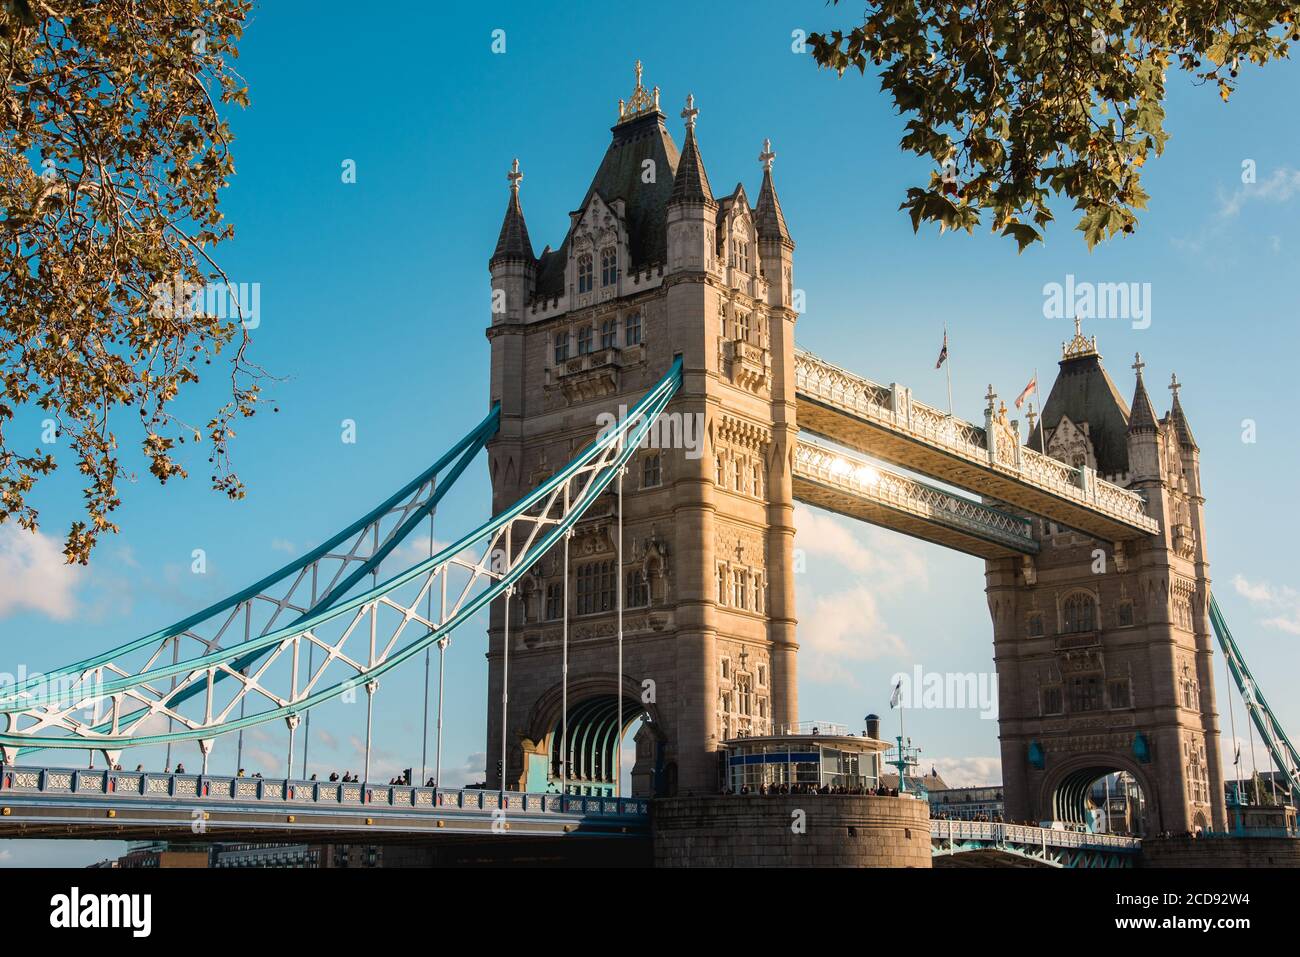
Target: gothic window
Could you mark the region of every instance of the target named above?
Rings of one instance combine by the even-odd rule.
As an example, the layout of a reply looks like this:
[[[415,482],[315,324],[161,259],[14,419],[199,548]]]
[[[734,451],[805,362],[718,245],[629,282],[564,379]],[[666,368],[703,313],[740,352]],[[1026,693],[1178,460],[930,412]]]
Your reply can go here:
[[[730,679],[730,658],[723,658],[721,662],[721,677],[724,679]]]
[[[716,583],[717,603],[720,605],[726,605],[726,591],[725,568],[723,565],[718,565],[716,572]]]
[[[748,575],[744,569],[734,569],[732,575],[732,603],[734,607],[744,610],[747,606]]]
[[[626,316],[625,323],[625,329],[624,344],[629,347],[642,343],[642,319],[640,311],[633,311]]]
[[[747,675],[737,675],[737,694],[739,701],[739,713],[744,716],[748,716],[752,715],[752,695],[751,678]]]
[[[715,456],[716,472],[716,484],[720,486],[725,486],[725,473],[723,457],[720,455]]]
[[[629,571],[626,576],[626,603],[629,608],[637,608],[649,606],[649,586],[644,569],[637,568]]]
[[[614,609],[616,583],[613,563],[609,561],[598,561],[579,566],[577,570],[577,614],[581,615],[605,612]]]
[[[1063,618],[1064,624],[1063,633],[1070,634],[1088,632],[1096,630],[1095,600],[1089,592],[1076,592],[1068,595],[1063,604]]]
[[[752,581],[752,601],[751,606],[755,612],[763,612],[763,597],[762,578],[760,574],[756,572],[753,576]]]
[[[1117,618],[1118,625],[1123,628],[1134,625],[1133,603],[1131,600],[1121,601],[1118,607]]]
[[[753,494],[760,499],[763,495],[763,486],[762,463],[756,463],[753,467]]]
[[[593,328],[587,324],[578,329],[578,355],[587,355],[592,351],[593,335]]]
[[[600,344],[600,348],[605,349],[610,349],[615,347],[617,342],[617,323],[615,319],[611,317],[604,320],[601,325]]]
[[[750,339],[750,332],[751,328],[750,319],[750,314],[746,312],[738,312],[736,318],[736,330],[735,339],[748,342]]]
[[[1029,637],[1038,637],[1042,636],[1044,632],[1043,623],[1043,616],[1041,612],[1030,613],[1027,620],[1027,633]]]
[[[1070,679],[1070,709],[1072,713],[1100,710],[1102,706],[1101,679],[1096,676],[1077,676]]]
[[[743,491],[743,465],[739,458],[733,460],[733,469],[734,487],[736,491]]]
[[[662,478],[661,459],[659,453],[655,453],[644,456],[643,462],[642,488],[651,488],[659,486]]]
[[[591,292],[593,285],[593,259],[590,253],[585,253],[578,256],[577,268],[578,294]]]
[[[563,588],[562,583],[550,583],[546,585],[545,596],[545,605],[544,614],[546,620],[557,620],[561,618],[563,613]]]
[[[567,330],[555,333],[554,344],[554,356],[556,365],[561,365],[566,362],[569,357],[570,336]]]
[[[1046,715],[1058,715],[1063,713],[1062,689],[1058,686],[1044,687],[1041,692],[1042,702],[1042,712]]]
[[[618,267],[617,251],[615,247],[606,247],[601,251],[602,283],[603,287],[614,285],[617,281]]]
[[[1108,684],[1109,704],[1112,709],[1123,709],[1131,707],[1131,691],[1129,678],[1112,679]]]
[[[749,242],[733,239],[731,242],[731,262],[733,266],[746,273],[750,273],[749,248]]]

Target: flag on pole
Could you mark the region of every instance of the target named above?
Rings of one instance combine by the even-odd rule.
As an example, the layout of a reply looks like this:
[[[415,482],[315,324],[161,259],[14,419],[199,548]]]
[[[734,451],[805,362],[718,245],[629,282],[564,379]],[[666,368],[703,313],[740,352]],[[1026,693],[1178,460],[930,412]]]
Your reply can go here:
[[[1036,392],[1037,388],[1037,377],[1036,372],[1033,376],[1022,392],[1015,401],[1015,408],[1019,409],[1030,394]]]
[[[891,709],[896,708],[901,700],[901,693],[902,679],[900,676],[893,689],[890,700],[890,705]]]
[[[945,328],[942,347],[937,360],[935,368],[937,370],[942,367],[948,356],[948,341],[947,332]]]

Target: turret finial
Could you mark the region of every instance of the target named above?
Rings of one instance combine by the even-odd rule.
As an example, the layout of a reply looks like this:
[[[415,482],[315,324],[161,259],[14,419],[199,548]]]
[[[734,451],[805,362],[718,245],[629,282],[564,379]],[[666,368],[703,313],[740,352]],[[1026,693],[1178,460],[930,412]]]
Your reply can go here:
[[[1062,359],[1065,360],[1097,354],[1097,345],[1096,336],[1084,337],[1081,328],[1081,319],[1077,314],[1074,320],[1075,332],[1073,339],[1067,343],[1063,343]]]
[[[1135,353],[1135,362],[1132,367],[1135,371],[1138,379],[1142,380],[1142,370],[1146,364],[1141,359],[1140,352]]]
[[[771,149],[771,143],[769,138],[765,138],[762,151],[758,157],[763,166],[766,171],[770,171],[772,167],[772,163],[776,155]]]
[[[510,190],[517,193],[519,189],[519,185],[523,175],[519,168],[519,162],[516,157],[513,161],[511,169],[506,178],[510,181]]]
[[[686,129],[693,130],[695,126],[695,119],[699,112],[694,106],[694,100],[693,93],[689,93],[686,99],[686,103],[681,115],[685,121]]]
[[[635,63],[636,84],[630,99],[625,103],[620,99],[619,112],[619,118],[620,122],[631,119],[651,111],[657,111],[659,107],[658,98],[660,93],[657,86],[651,92],[644,87],[642,80],[643,68],[639,58]]]
[[[1182,385],[1177,378],[1176,373],[1171,373],[1171,381],[1169,387],[1170,390],[1173,394],[1175,400],[1178,400],[1178,395]]]

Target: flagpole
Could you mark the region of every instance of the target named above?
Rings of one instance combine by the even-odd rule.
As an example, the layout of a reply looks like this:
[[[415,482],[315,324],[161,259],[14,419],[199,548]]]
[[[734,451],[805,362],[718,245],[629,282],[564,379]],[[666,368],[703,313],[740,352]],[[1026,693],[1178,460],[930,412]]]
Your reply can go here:
[[[950,351],[945,359],[945,367],[947,378],[948,400],[948,406],[949,418],[953,419],[953,409],[952,386]],[[944,335],[945,349],[947,345],[948,330],[945,322]]]
[[[1036,366],[1034,373],[1035,397],[1037,401],[1039,410],[1040,448],[1040,453],[1045,455],[1045,429],[1042,416],[1043,410],[1041,395],[1039,388],[1038,370]]]

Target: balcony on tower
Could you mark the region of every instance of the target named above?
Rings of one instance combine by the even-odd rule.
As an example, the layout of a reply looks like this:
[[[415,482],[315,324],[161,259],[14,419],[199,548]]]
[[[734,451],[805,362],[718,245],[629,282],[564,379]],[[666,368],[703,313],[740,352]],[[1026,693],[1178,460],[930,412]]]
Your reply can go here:
[[[557,381],[566,398],[572,402],[589,400],[616,393],[619,388],[619,373],[623,365],[622,350],[616,347],[605,347],[576,355],[569,358],[553,370]]]

